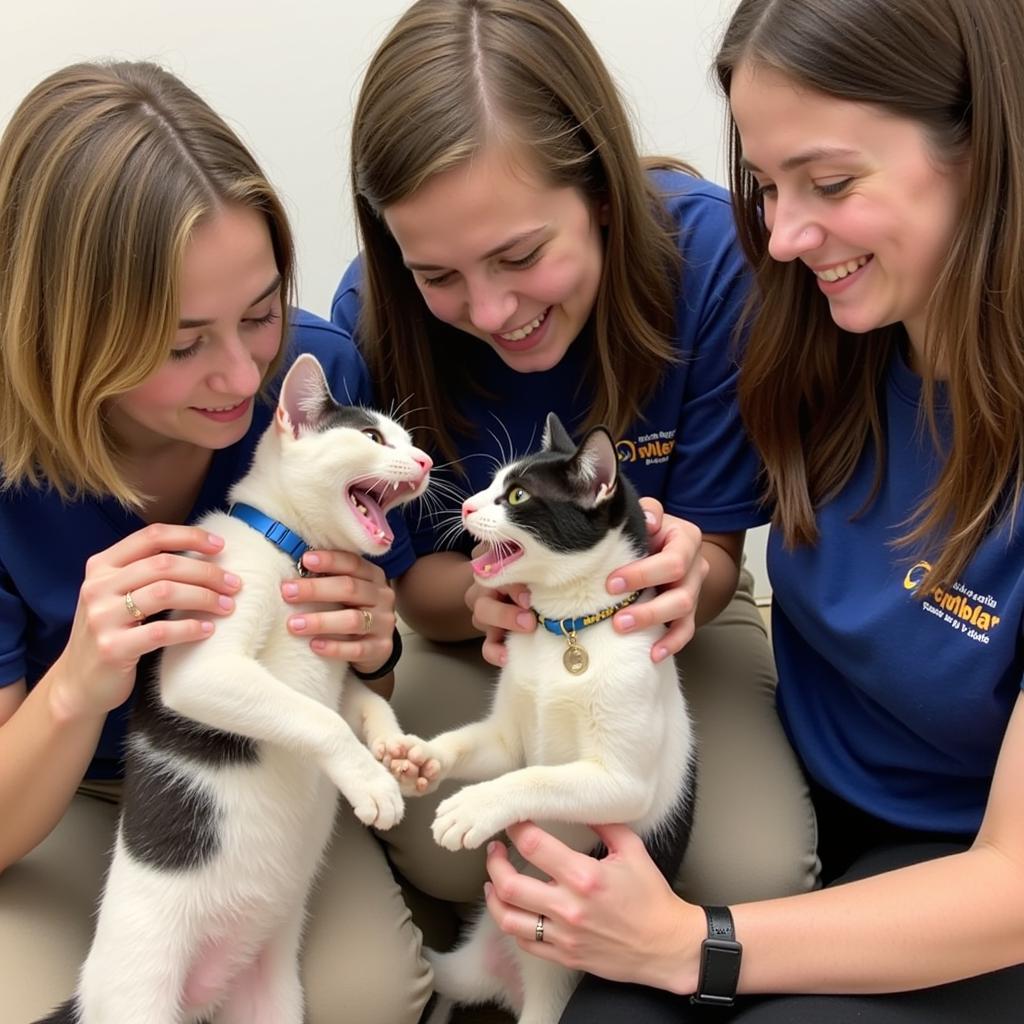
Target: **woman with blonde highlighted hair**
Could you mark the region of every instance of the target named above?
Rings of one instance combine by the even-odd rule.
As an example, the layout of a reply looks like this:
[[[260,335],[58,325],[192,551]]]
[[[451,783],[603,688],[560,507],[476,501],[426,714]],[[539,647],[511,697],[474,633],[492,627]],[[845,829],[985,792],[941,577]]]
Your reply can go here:
[[[608,574],[609,608],[626,592],[656,586],[656,598],[615,614],[613,624],[621,632],[665,623],[651,659],[676,657],[698,725],[701,771],[693,837],[678,880],[683,890],[706,899],[751,898],[802,891],[814,883],[813,826],[799,773],[774,714],[774,675],[765,631],[745,579],[737,593],[744,531],[760,522],[757,461],[745,438],[735,400],[738,319],[749,285],[725,192],[674,160],[641,158],[623,101],[591,40],[558,0],[419,0],[400,17],[368,65],[355,113],[350,167],[363,254],[347,271],[335,295],[332,319],[355,335],[384,404],[408,400],[408,421],[426,430],[454,499],[485,487],[495,461],[537,446],[547,412],[554,411],[576,437],[599,421],[614,431],[623,468],[646,501],[652,555]],[[538,628],[523,587],[497,594],[474,584],[466,536],[452,541],[435,515],[409,520],[417,562],[397,583],[398,608],[427,641],[400,668],[395,700],[402,723],[424,737],[482,714],[493,673],[476,655],[482,633],[486,660],[501,665],[505,631]],[[404,822],[384,838],[402,875],[432,895],[459,902],[479,898],[483,856],[450,854],[431,843],[434,798],[410,802]]]
[[[215,553],[224,541],[188,524],[224,503],[229,486],[244,472],[272,411],[263,398],[298,352],[313,352],[325,367],[334,392],[356,403],[369,397],[365,367],[348,339],[329,324],[290,306],[294,269],[291,234],[279,199],[246,147],[208,105],[171,74],[149,63],[72,65],[46,78],[22,101],[0,139],[0,773],[0,977],[6,1019],[27,1021],[70,994],[88,943],[116,819],[126,712],[140,656],[171,644],[204,642],[246,581],[185,553]],[[375,839],[352,818],[344,817],[315,898],[305,948],[304,980],[310,1021],[337,1021],[340,1008],[359,1021],[414,1024],[429,994],[429,975],[397,886]],[[318,576],[286,582],[281,600],[324,602],[324,611],[290,624],[317,651],[373,674],[390,658],[394,603],[384,572],[398,576],[411,560],[399,550],[382,568],[348,554],[320,550],[304,556]],[[374,628],[361,635],[367,611]]]

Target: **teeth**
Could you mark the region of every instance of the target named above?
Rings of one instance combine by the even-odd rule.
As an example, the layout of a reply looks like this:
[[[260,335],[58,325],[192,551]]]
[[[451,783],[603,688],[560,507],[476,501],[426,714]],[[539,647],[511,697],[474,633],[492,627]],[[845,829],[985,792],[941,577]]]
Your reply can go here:
[[[386,535],[383,530],[378,530],[376,535],[378,539],[382,540],[386,539]]]
[[[531,334],[539,327],[546,317],[547,311],[529,323],[518,329],[509,333],[500,335],[504,340],[514,341],[523,340]]]
[[[226,412],[234,409],[241,403],[236,403],[232,405],[221,407],[206,407],[201,411],[216,412]]]
[[[868,256],[862,256],[855,259],[828,269],[816,272],[818,278],[827,282],[833,282],[844,279],[864,265],[868,261]]]

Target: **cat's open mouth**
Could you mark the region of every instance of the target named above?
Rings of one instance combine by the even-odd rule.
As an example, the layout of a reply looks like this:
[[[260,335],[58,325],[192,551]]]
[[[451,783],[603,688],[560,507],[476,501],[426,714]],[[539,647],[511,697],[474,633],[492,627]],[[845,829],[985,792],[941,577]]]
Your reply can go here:
[[[396,484],[389,482],[380,482],[367,489],[351,487],[348,492],[349,500],[358,520],[364,528],[374,543],[382,547],[390,545],[394,539],[393,532],[387,522],[386,511],[405,496],[403,489],[415,489],[416,485],[411,482],[400,482]]]
[[[476,575],[486,577],[494,577],[504,569],[507,565],[521,557],[524,552],[522,547],[513,541],[506,540],[487,542],[491,545],[485,553],[472,561],[473,570]]]

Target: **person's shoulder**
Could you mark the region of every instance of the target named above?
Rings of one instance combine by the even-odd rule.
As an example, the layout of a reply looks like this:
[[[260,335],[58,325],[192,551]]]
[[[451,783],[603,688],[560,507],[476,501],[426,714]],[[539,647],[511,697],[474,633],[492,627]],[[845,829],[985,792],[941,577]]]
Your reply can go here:
[[[649,171],[649,177],[662,197],[668,209],[672,211],[692,211],[707,210],[731,215],[731,203],[729,190],[718,184],[676,168],[657,168]]]
[[[278,383],[300,354],[311,354],[319,361],[331,386],[339,400],[360,401],[364,398],[368,378],[364,362],[348,331],[305,309],[294,307],[289,312],[290,335],[287,355],[278,374]]]

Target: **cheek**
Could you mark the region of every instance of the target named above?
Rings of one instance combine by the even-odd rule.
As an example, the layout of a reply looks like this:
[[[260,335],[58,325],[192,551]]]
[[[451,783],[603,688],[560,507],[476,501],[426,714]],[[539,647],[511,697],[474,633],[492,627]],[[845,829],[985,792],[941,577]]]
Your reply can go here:
[[[144,420],[167,409],[180,407],[187,404],[187,400],[191,387],[187,374],[175,367],[169,365],[162,368],[154,375],[142,384],[115,400],[116,407],[136,419]]]
[[[447,323],[456,323],[461,319],[462,303],[455,290],[446,290],[442,288],[429,288],[418,286],[425,305],[431,314],[438,319]]]

